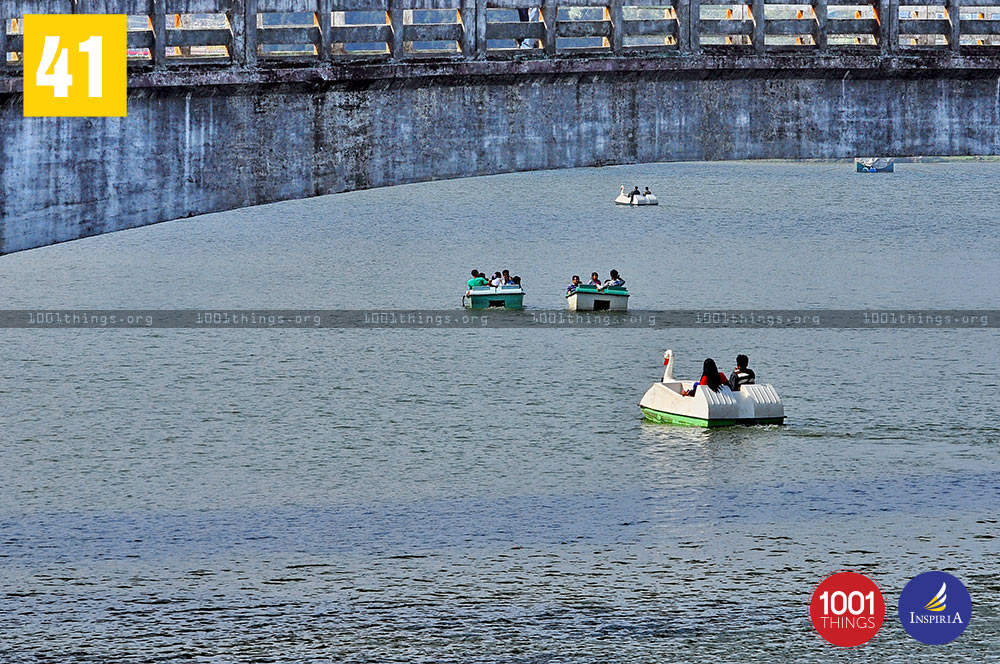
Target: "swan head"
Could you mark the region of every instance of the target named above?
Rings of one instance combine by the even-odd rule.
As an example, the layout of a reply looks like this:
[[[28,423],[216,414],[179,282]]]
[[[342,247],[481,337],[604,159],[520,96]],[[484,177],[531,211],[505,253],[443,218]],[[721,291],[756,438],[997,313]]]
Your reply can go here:
[[[669,349],[664,352],[664,375],[663,382],[673,380],[673,351]]]

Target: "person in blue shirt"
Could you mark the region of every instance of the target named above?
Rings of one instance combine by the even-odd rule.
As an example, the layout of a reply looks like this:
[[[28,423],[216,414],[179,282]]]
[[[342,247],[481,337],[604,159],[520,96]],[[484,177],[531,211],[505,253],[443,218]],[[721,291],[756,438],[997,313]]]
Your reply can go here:
[[[567,295],[575,293],[577,289],[577,287],[581,285],[581,281],[579,275],[573,275],[571,281],[570,285],[566,288]]]
[[[615,288],[621,288],[625,285],[625,280],[621,278],[617,270],[611,270],[610,273],[611,279],[604,281],[602,288],[606,288],[610,287]]]

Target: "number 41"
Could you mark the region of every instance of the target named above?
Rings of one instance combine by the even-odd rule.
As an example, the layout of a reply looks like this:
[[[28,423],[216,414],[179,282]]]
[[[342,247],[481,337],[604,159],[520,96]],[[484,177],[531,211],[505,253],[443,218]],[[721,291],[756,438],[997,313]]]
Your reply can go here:
[[[59,36],[46,36],[38,69],[36,73],[36,86],[50,86],[54,88],[53,96],[57,98],[68,98],[68,91],[73,83],[73,77],[68,70],[68,50],[64,48],[59,50]],[[102,36],[93,36],[78,45],[79,51],[87,54],[89,67],[88,72],[88,97],[99,98],[103,96]],[[51,68],[53,73],[47,73]]]

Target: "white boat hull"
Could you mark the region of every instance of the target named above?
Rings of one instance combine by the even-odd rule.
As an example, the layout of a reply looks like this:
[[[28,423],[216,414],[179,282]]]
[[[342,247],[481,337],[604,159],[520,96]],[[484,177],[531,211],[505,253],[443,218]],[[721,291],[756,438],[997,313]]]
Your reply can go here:
[[[595,292],[574,292],[566,297],[569,311],[627,311],[629,295]]]
[[[644,395],[639,404],[646,418],[655,422],[693,426],[714,427],[742,424],[783,424],[785,418],[782,400],[770,384],[744,385],[736,392],[731,391],[728,386],[721,387],[718,393],[704,386],[699,386],[695,395],[687,397],[681,395],[681,390],[691,390],[692,382],[671,381],[654,383]]]
[[[658,200],[655,195],[641,196],[636,196],[630,199],[629,195],[625,194],[620,194],[615,200],[615,204],[620,205],[658,205]]]

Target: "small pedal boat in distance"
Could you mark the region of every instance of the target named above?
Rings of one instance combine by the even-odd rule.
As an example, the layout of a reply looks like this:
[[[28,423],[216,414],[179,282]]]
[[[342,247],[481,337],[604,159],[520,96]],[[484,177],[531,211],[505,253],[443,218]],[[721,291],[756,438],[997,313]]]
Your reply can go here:
[[[872,157],[860,158],[855,158],[856,172],[861,173],[890,173],[894,172],[894,158],[880,158]]]
[[[516,310],[523,309],[524,290],[520,286],[512,285],[495,288],[487,286],[480,286],[467,290],[463,297],[463,306],[472,309],[502,308]]]
[[[645,195],[637,195],[633,197],[626,193],[622,184],[620,191],[620,193],[615,200],[615,204],[620,205],[658,205],[658,201],[655,195],[651,194]]]
[[[567,293],[566,298],[569,311],[627,311],[629,294],[625,287],[606,287],[600,290],[594,286],[582,284],[572,293]]]
[[[756,384],[742,385],[736,393],[724,384],[717,393],[704,386],[699,387],[694,396],[682,396],[681,391],[692,389],[693,383],[689,381],[680,382],[673,378],[673,350],[667,350],[664,354],[665,367],[663,380],[652,385],[638,404],[642,411],[645,419],[658,423],[705,427],[720,427],[740,424],[749,425],[783,424],[785,419],[783,403],[771,384]]]

